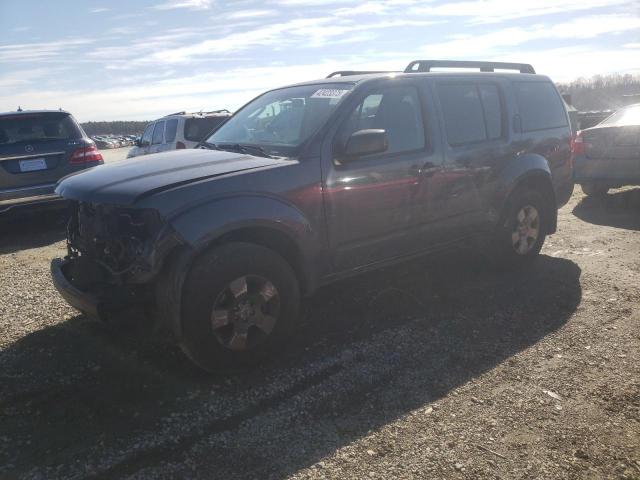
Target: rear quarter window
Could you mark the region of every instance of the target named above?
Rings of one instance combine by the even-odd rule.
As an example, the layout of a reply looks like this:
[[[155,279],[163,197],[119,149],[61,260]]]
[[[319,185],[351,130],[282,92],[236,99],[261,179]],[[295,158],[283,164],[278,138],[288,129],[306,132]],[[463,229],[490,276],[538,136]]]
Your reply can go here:
[[[522,125],[522,130],[525,132],[539,130],[550,129],[567,126],[567,118],[561,99],[554,86],[548,82],[513,82],[514,90],[518,104]]]

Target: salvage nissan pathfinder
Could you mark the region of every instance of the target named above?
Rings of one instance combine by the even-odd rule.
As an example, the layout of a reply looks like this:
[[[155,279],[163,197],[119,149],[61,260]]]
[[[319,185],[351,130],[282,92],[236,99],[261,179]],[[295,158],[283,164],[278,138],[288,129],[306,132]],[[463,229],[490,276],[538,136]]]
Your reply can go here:
[[[570,151],[571,131],[563,101],[549,78],[536,74],[530,65],[483,62],[415,61],[402,73],[348,73],[265,92],[238,111],[195,149],[175,151],[108,165],[61,180],[55,192],[72,202],[73,210],[68,230],[68,256],[52,261],[52,276],[58,290],[71,305],[90,316],[108,319],[139,306],[172,330],[185,353],[199,366],[210,371],[223,371],[257,363],[284,345],[299,318],[300,298],[335,280],[440,250],[473,238],[489,239],[490,252],[504,264],[525,267],[538,255],[546,236],[556,231],[557,208],[567,202],[573,188]],[[430,71],[434,68],[461,67],[476,71]]]

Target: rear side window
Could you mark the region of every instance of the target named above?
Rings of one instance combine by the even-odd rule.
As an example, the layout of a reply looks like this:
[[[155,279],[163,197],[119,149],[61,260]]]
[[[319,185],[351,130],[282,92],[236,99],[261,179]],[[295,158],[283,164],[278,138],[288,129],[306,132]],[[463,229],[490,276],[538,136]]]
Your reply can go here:
[[[500,94],[496,85],[488,84],[480,84],[478,87],[484,112],[488,139],[499,139],[502,135],[502,131],[503,119]]]
[[[0,144],[6,144],[25,143],[43,141],[65,140],[81,138],[82,134],[71,117],[67,114],[63,113],[50,113],[46,114],[36,114],[8,115],[0,117]]]
[[[187,141],[201,142],[207,135],[213,131],[213,129],[225,121],[229,117],[220,116],[216,117],[196,118],[190,118],[185,121],[185,127],[184,136]]]
[[[171,143],[175,141],[178,123],[178,119],[171,119],[166,121],[165,132],[165,143]]]
[[[567,120],[565,110],[559,95],[552,84],[548,82],[513,82],[514,89],[518,104],[522,123],[522,130],[526,132],[531,131],[556,128],[560,127],[567,126]]]
[[[487,140],[487,135],[482,104],[478,90],[474,84],[440,84],[438,88],[438,97],[442,107],[446,133],[449,144],[453,146]]]
[[[163,143],[163,138],[164,128],[165,122],[163,121],[161,122],[157,122],[154,129],[153,133],[152,144],[159,144]]]

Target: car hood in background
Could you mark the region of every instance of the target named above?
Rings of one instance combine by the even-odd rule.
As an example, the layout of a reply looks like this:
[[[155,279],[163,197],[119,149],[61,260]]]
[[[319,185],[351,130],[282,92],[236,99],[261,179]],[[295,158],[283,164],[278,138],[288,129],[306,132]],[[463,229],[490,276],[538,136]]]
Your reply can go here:
[[[138,200],[169,189],[206,179],[234,173],[288,163],[283,160],[259,157],[230,152],[200,149],[189,149],[143,156],[100,166],[79,174],[69,176],[61,180],[56,189],[56,193],[67,199],[124,206],[135,204]]]

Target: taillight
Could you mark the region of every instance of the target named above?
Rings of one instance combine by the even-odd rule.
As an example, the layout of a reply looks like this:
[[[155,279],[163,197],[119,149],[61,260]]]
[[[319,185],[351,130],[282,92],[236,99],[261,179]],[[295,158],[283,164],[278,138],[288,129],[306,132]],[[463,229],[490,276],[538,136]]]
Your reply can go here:
[[[582,131],[578,131],[576,135],[572,140],[571,145],[571,150],[572,156],[580,155],[584,155],[585,151],[584,140],[582,135]]]
[[[72,152],[69,163],[73,165],[79,165],[88,163],[103,162],[103,158],[95,145],[90,145],[92,146],[78,148]]]
[[[176,141],[176,149],[186,149],[186,145],[182,142],[178,141],[177,143]]]

